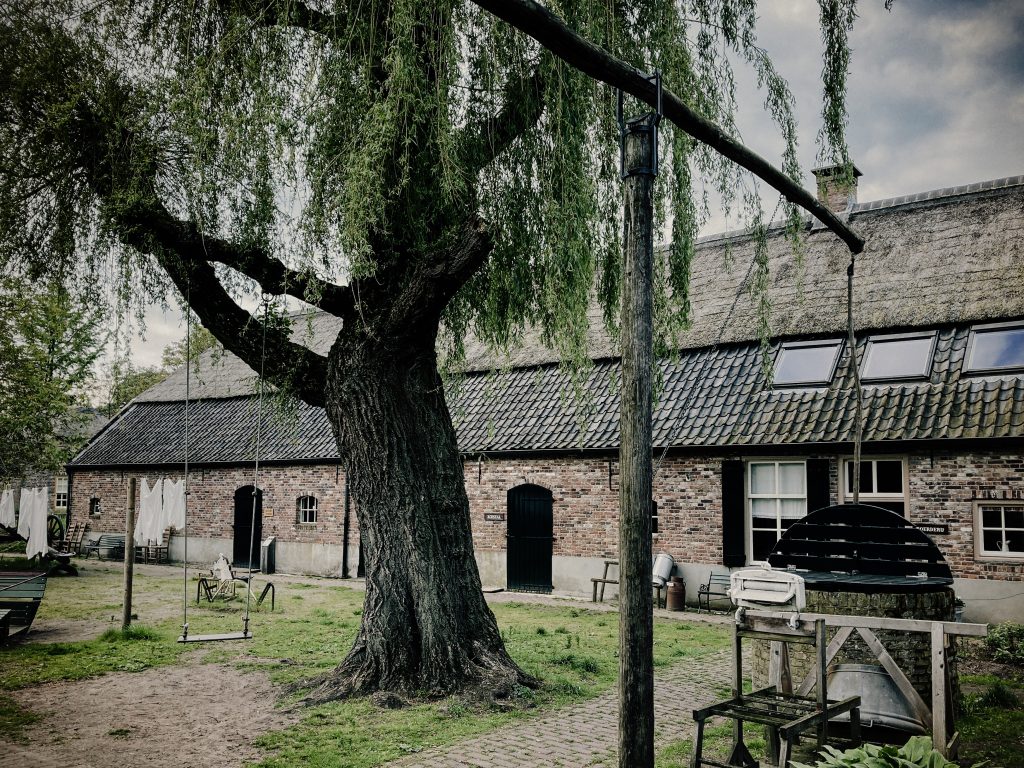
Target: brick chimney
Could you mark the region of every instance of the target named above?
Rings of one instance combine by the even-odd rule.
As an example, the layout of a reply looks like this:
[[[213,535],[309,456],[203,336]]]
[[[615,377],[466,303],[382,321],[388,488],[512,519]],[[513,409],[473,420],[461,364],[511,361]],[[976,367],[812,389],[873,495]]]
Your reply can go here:
[[[855,166],[851,165],[853,179],[852,183],[844,177],[844,166],[838,164],[819,168],[812,171],[817,181],[817,200],[838,214],[847,211],[857,202],[857,180],[862,174]]]

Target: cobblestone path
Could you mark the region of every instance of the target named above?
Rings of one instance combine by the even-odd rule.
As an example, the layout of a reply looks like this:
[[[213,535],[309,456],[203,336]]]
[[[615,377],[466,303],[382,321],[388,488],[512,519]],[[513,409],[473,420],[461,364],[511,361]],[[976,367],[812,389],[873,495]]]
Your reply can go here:
[[[388,768],[580,768],[602,764],[614,757],[617,744],[617,691],[613,690],[575,707],[564,708],[528,721],[522,721],[444,748],[427,750],[388,764]],[[704,658],[687,660],[656,670],[655,691],[656,746],[692,736],[694,729],[691,710],[721,697],[723,686],[728,686],[731,674],[731,658],[728,651],[720,651]]]

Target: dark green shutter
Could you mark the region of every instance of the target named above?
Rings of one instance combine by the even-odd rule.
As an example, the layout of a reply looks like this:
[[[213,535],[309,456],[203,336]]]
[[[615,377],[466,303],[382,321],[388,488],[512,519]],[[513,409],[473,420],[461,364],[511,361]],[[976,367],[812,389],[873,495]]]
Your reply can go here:
[[[830,459],[809,459],[806,464],[807,470],[807,512],[809,513],[831,505],[830,496]]]
[[[723,543],[723,564],[729,568],[746,565],[745,540],[745,473],[744,462],[739,460],[724,460],[722,466],[722,521]]]

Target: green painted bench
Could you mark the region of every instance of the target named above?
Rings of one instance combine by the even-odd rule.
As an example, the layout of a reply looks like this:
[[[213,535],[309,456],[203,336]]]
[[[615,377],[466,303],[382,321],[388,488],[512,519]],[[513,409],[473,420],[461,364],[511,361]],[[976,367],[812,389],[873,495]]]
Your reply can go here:
[[[107,557],[111,559],[123,559],[125,548],[125,538],[124,534],[101,534],[96,542],[87,545],[82,548],[83,555],[88,558],[94,551],[98,558],[103,558],[103,552],[107,553]]]
[[[36,615],[45,591],[47,577],[45,573],[9,572],[0,572],[0,636],[0,641],[15,637],[28,631]]]

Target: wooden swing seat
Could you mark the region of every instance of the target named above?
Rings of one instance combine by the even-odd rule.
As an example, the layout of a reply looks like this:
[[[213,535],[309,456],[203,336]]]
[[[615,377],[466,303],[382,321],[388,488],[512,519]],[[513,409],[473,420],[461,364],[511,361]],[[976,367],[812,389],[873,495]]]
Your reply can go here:
[[[233,640],[250,640],[254,637],[251,632],[243,631],[228,633],[179,636],[176,642],[183,643],[224,641]]]

